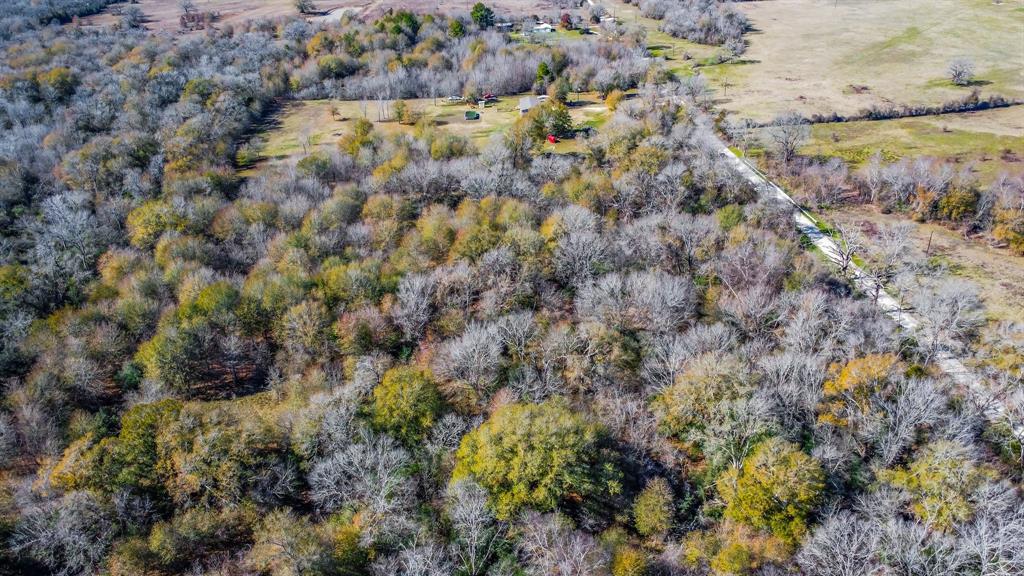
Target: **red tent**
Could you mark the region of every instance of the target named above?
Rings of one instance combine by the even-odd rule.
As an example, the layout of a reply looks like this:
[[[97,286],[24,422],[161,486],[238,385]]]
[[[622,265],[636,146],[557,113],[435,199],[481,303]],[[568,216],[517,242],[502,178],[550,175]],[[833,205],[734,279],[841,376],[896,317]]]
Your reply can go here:
[[[553,144],[558,142],[556,141],[558,141],[556,137],[552,134],[548,134],[547,137],[548,142]]]

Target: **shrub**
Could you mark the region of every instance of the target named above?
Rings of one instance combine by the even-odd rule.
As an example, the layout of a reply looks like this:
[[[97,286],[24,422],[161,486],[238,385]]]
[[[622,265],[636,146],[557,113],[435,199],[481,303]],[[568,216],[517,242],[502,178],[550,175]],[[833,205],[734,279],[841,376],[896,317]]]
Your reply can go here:
[[[608,110],[612,112],[616,111],[618,107],[625,95],[623,91],[618,89],[613,89],[605,99],[605,103]]]
[[[960,222],[968,218],[974,214],[977,202],[977,195],[973,190],[955,189],[950,191],[939,200],[938,209],[940,217],[955,222]]]

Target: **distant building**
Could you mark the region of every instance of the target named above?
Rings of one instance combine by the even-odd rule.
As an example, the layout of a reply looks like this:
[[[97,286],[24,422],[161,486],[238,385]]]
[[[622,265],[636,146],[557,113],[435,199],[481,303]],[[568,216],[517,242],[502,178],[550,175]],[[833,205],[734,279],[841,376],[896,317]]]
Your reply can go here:
[[[551,24],[547,23],[539,23],[532,28],[532,33],[551,33],[555,32],[555,28]]]

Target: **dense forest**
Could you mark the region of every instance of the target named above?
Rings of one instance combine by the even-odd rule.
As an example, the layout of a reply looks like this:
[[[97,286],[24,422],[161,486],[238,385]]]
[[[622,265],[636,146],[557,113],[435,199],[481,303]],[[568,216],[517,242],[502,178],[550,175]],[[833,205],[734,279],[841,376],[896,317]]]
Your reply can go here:
[[[485,19],[392,12],[375,21],[314,25],[297,18],[257,21],[186,36],[150,34],[130,14],[114,27],[81,27],[72,21],[107,4],[96,0],[11,3],[0,21],[0,435],[0,575],[589,575],[804,574],[814,576],[1024,574],[1024,509],[1021,442],[1004,422],[993,422],[935,364],[949,334],[969,339],[981,313],[960,299],[935,303],[936,316],[954,319],[918,337],[907,335],[802,244],[786,206],[761,199],[719,154],[718,125],[700,80],[673,77],[633,34],[553,46],[517,41]],[[550,98],[482,146],[424,121],[407,133],[385,133],[363,119],[331,146],[239,176],[257,125],[288,100],[332,97],[391,107],[397,98],[483,95],[550,94]],[[735,43],[746,26],[729,6],[690,1],[641,3],[674,30],[721,30],[700,40]],[[542,153],[539,145],[548,134],[574,131],[562,100],[573,90],[608,95],[612,117],[572,155]],[[1019,383],[1020,364],[1008,359],[992,378]],[[892,177],[877,194],[898,194]],[[682,25],[700,16],[704,28]]]

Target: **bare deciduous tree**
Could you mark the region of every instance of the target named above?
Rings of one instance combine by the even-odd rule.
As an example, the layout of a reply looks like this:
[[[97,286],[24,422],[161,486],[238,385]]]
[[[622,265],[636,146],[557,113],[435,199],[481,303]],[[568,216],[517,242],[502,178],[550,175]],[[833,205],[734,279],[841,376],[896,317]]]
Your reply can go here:
[[[408,453],[389,437],[363,431],[358,442],[347,445],[340,450],[316,463],[309,475],[312,499],[320,509],[329,511],[336,510],[347,503],[365,506],[378,517],[391,513],[405,506],[412,493],[411,481],[407,476],[407,469],[411,462]]]
[[[808,576],[870,576],[879,569],[873,557],[873,552],[877,546],[878,534],[875,528],[849,512],[842,511],[825,519],[806,540],[797,556],[797,563]]]
[[[316,12],[317,10],[315,3],[311,0],[295,0],[294,3],[297,10],[300,14],[310,14]]]
[[[455,534],[455,539],[452,546],[454,556],[458,558],[462,570],[470,576],[478,576],[484,574],[496,553],[496,547],[503,535],[505,527],[497,521],[489,506],[487,492],[471,480],[461,480],[449,486],[446,510]]]
[[[481,397],[486,396],[496,382],[501,354],[501,343],[493,325],[471,324],[461,336],[442,344],[433,361],[433,367],[436,375],[446,380],[455,387],[468,387]]]
[[[858,255],[862,249],[864,242],[863,237],[860,231],[845,224],[840,223],[833,226],[838,236],[836,243],[837,249],[837,263],[840,273],[845,277],[849,272],[851,267],[854,263],[854,257]]]
[[[921,328],[925,336],[922,342],[923,350],[928,358],[943,349],[958,349],[964,346],[964,339],[983,323],[982,308],[975,288],[964,282],[947,281],[932,291],[923,290],[916,293],[914,300],[917,312],[924,322]]]
[[[529,513],[523,522],[523,536],[520,545],[524,555],[528,558],[531,574],[542,576],[556,574],[560,576],[600,576],[608,574],[609,562],[608,553],[588,534],[573,529],[566,519],[557,514],[545,514]]]
[[[62,498],[28,510],[17,527],[11,541],[13,552],[25,555],[46,566],[55,574],[62,576],[92,573],[102,562],[116,532],[116,528],[100,501],[94,496],[85,492],[72,492]]]
[[[406,340],[415,341],[419,339],[430,320],[433,296],[436,282],[432,276],[424,274],[410,274],[403,277],[399,284],[398,295],[398,302],[392,312],[395,321],[402,330]]]
[[[810,126],[806,119],[796,112],[787,112],[777,117],[765,131],[778,156],[787,164],[794,156],[799,148],[810,137]]]
[[[973,80],[975,72],[975,64],[970,58],[958,58],[951,61],[948,67],[948,75],[953,84],[960,86],[968,86]]]

